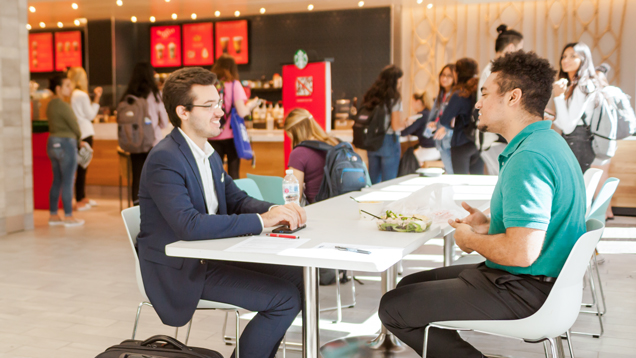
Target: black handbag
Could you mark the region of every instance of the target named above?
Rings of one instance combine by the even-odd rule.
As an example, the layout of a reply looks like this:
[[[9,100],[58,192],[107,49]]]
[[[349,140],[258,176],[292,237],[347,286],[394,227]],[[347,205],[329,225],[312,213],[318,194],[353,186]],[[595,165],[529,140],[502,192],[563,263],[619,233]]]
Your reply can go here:
[[[104,352],[98,355],[96,358],[188,358],[224,358],[221,354],[215,351],[207,349],[195,347],[189,347],[172,337],[164,335],[155,335],[144,341],[136,340],[124,340],[121,344],[110,347]]]

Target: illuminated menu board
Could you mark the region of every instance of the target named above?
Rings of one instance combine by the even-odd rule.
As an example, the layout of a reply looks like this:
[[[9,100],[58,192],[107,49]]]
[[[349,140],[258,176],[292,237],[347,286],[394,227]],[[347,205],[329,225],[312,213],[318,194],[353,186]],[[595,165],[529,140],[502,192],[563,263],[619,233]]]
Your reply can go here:
[[[212,35],[213,31],[213,24],[209,21],[204,23],[186,24],[183,25],[183,62],[184,66],[195,66],[212,65],[214,61],[213,52],[213,39]]]
[[[247,20],[239,20],[237,21],[219,22],[215,23],[215,33],[216,39],[215,43],[216,53],[216,58],[218,58],[225,53],[231,55],[235,60],[237,64],[248,64],[248,25]]]
[[[170,26],[157,26],[151,27],[151,64],[155,67],[177,67],[181,66],[181,27],[178,25],[172,25]]]
[[[29,34],[29,56],[30,72],[53,72],[54,68],[53,63],[53,48],[52,33],[48,32],[44,33],[35,33]]]
[[[68,68],[73,67],[82,67],[83,63],[82,58],[82,54],[81,31],[70,31],[66,32],[55,32],[55,67],[56,71],[64,71]]]

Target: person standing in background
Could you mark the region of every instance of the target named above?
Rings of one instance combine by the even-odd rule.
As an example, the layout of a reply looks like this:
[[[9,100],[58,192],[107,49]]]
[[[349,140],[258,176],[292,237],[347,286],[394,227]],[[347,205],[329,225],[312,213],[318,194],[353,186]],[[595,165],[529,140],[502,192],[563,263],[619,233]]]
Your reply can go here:
[[[232,108],[235,108],[237,113],[240,117],[244,118],[250,115],[253,109],[259,105],[259,99],[255,98],[247,102],[247,96],[239,80],[238,68],[233,57],[227,54],[223,54],[216,61],[210,70],[217,76],[219,83],[218,89],[224,103],[223,109],[225,114],[221,121],[222,133],[218,136],[213,138],[209,138],[209,142],[223,160],[227,157],[228,174],[234,179],[239,179],[240,161],[234,143],[234,138],[232,130],[230,126],[230,116]]]
[[[429,120],[428,127],[434,134],[433,138],[436,144],[436,147],[440,153],[441,159],[444,165],[446,174],[453,174],[453,169],[451,155],[451,141],[453,134],[453,129],[444,127],[438,123],[453,93],[452,89],[456,83],[455,64],[447,64],[441,70],[439,76],[439,91],[432,108]]]
[[[77,168],[77,149],[81,134],[80,128],[76,117],[70,105],[63,100],[70,97],[73,90],[72,82],[67,78],[59,75],[51,78],[49,88],[54,94],[47,108],[47,115],[49,127],[49,136],[47,144],[47,153],[51,161],[53,173],[53,179],[49,196],[49,208],[50,212],[49,225],[54,226],[62,225],[67,227],[84,225],[84,220],[73,217],[73,185]],[[58,205],[61,191],[65,216],[63,220],[58,214]],[[87,146],[87,142],[81,142],[81,146]]]
[[[412,103],[412,108],[420,117],[401,131],[401,136],[415,135],[418,139],[419,147],[413,151],[420,164],[429,161],[435,161],[440,159],[440,154],[436,147],[435,141],[426,129],[429,121],[430,113],[432,106],[432,101],[427,92],[425,92],[418,94],[413,94]]]
[[[103,91],[101,87],[94,88],[94,98],[92,102],[88,93],[88,81],[86,73],[84,69],[80,67],[73,67],[68,70],[67,76],[71,81],[73,89],[71,96],[71,107],[77,119],[81,133],[81,140],[87,143],[91,148],[93,145],[93,137],[95,133],[94,128],[92,123],[100,108],[100,101]],[[98,204],[94,201],[86,198],[86,180],[87,168],[78,165],[75,185],[76,207],[77,211],[85,211]]]
[[[122,101],[129,95],[139,98],[145,99],[147,103],[148,115],[151,121],[154,131],[154,138],[153,147],[163,138],[162,129],[169,125],[169,119],[164,105],[162,101],[162,95],[155,80],[154,69],[148,62],[140,62],[135,65],[131,79],[125,92],[121,100]],[[143,167],[149,152],[144,153],[130,153],[132,170],[132,196],[133,202],[137,202],[141,174]]]
[[[379,105],[385,106],[385,128],[387,128],[382,146],[376,151],[368,151],[369,172],[372,184],[375,184],[396,178],[398,173],[401,150],[399,138],[399,132],[406,127],[406,118],[402,118],[401,113],[403,109],[400,92],[403,72],[400,68],[394,65],[389,65],[382,70],[378,78],[364,96],[363,106],[370,108],[374,108]]]

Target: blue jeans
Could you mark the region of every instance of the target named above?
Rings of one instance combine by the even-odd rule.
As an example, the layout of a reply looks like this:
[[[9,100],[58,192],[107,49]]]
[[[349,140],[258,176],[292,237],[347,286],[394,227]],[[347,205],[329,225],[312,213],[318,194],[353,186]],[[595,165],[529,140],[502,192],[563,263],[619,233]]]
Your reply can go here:
[[[453,174],[453,169],[451,155],[451,139],[453,135],[453,130],[447,129],[447,133],[443,139],[435,141],[436,147],[440,153],[442,162],[443,162],[446,174]]]
[[[378,151],[368,151],[369,173],[372,184],[376,184],[381,182],[393,179],[397,177],[401,152],[401,148],[399,138],[396,134],[386,134],[383,143]]]
[[[74,179],[77,168],[77,140],[73,138],[55,137],[48,137],[47,148],[47,153],[51,161],[53,173],[53,180],[49,197],[51,215],[57,215],[60,192],[61,190],[64,210],[66,216],[72,216],[72,206]]]

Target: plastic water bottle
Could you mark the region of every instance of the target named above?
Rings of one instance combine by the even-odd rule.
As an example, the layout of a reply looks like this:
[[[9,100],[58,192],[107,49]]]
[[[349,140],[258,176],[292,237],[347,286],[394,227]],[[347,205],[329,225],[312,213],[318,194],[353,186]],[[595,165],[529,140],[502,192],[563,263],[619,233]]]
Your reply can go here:
[[[297,179],[293,174],[293,170],[289,169],[286,172],[286,176],[284,177],[282,186],[283,192],[283,196],[286,204],[293,203],[300,205],[299,202],[300,198],[299,193],[299,183]]]

